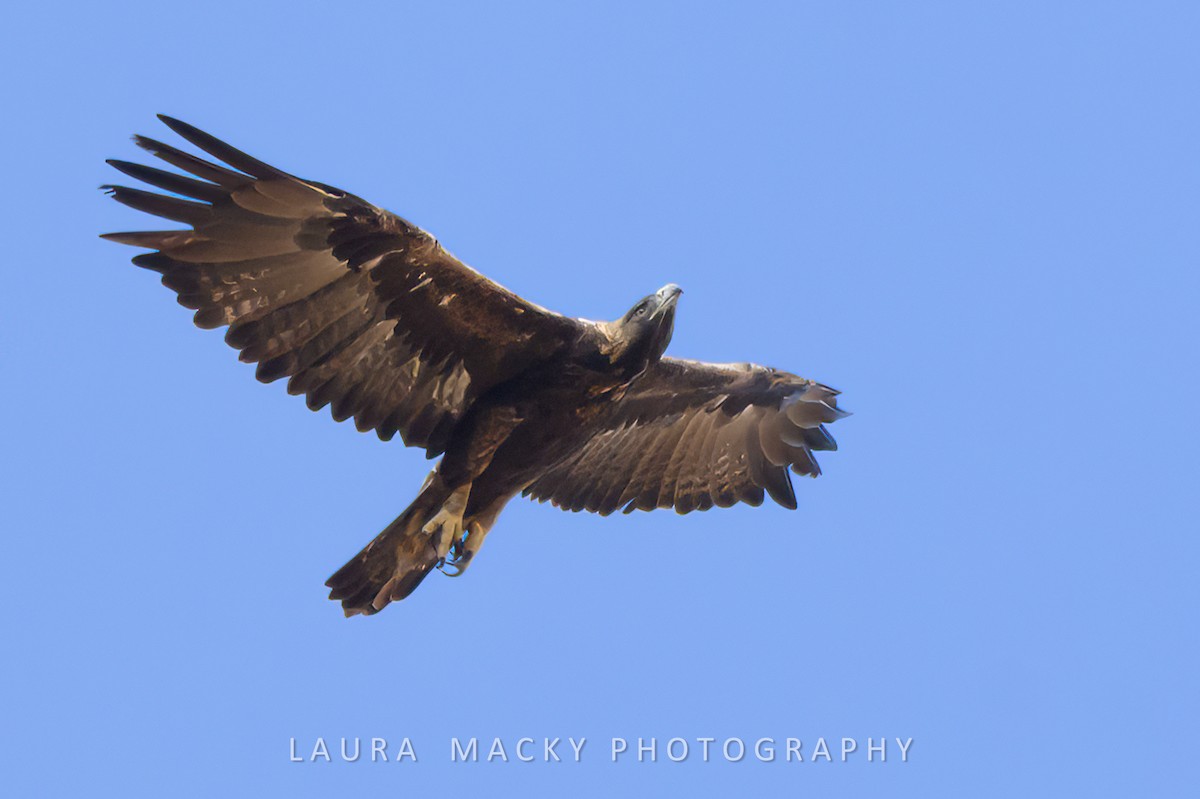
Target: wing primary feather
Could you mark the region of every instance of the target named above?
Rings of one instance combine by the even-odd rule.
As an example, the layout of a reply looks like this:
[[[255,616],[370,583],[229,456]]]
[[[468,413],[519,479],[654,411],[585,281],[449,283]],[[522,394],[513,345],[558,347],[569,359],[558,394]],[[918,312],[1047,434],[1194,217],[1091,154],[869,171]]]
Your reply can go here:
[[[173,231],[154,231],[124,232],[101,234],[100,238],[132,246],[159,249],[184,243],[196,235],[190,230],[175,230]],[[172,259],[159,253],[145,253],[132,257],[132,262],[137,266],[159,272],[164,273],[174,265]]]
[[[838,447],[836,441],[823,426],[819,426],[812,428],[803,428],[802,433],[803,439],[811,450],[824,451],[836,451]]]
[[[211,216],[212,209],[210,205],[177,198],[128,187],[106,184],[100,188],[110,192],[115,200],[134,209],[165,218],[195,226],[204,224]]]
[[[159,113],[158,118],[172,130],[186,140],[213,156],[223,161],[236,169],[258,178],[291,178],[289,174],[258,160],[189,124]]]
[[[815,478],[821,474],[820,467],[809,451],[802,447],[792,448],[791,454],[793,459],[791,468],[792,472],[802,475],[810,476]]]
[[[793,485],[786,467],[765,463],[763,469],[764,482],[763,486],[774,501],[780,505],[790,510],[794,510],[798,507]]]
[[[180,175],[153,167],[115,159],[108,159],[106,162],[122,173],[153,186],[210,203],[228,197],[227,191],[215,184]]]
[[[135,144],[160,159],[195,176],[230,189],[245,185],[251,181],[251,177],[209,162],[152,138],[138,135],[133,137]]]

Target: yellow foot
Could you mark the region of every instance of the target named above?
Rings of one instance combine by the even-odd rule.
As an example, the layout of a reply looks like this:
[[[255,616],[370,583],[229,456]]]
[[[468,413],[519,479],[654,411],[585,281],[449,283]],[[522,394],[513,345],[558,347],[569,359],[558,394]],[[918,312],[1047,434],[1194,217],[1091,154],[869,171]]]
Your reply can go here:
[[[442,505],[438,511],[422,528],[423,532],[431,536],[431,544],[437,552],[439,568],[448,555],[453,545],[463,537],[464,529],[463,517],[470,491],[470,484],[455,490]]]
[[[462,538],[456,539],[452,547],[449,560],[439,567],[447,576],[456,577],[464,573],[475,555],[479,552],[489,529],[480,521],[472,521],[468,526],[467,535]]]

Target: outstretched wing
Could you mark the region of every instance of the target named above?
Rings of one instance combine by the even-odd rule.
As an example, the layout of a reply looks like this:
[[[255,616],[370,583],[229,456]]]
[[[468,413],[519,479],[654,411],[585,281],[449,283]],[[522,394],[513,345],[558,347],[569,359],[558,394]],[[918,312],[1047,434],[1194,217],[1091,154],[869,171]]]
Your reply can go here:
[[[109,161],[121,172],[179,197],[109,185],[113,198],[133,208],[190,225],[188,230],[105,234],[106,239],[158,251],[134,257],[134,264],[163,273],[162,283],[177,292],[179,303],[196,310],[195,323],[204,329],[228,325],[226,341],[239,350],[242,361],[258,363],[257,377],[265,383],[288,376],[288,392],[304,395],[314,411],[329,404],[337,421],[353,417],[359,430],[375,430],[384,441],[399,432],[407,444],[425,447],[431,456],[441,453],[451,430],[475,397],[561,347],[578,333],[580,322],[550,312],[524,300],[459,262],[424,230],[345,191],[295,177],[263,163],[181,121],[160,117],[174,132],[226,165],[215,164],[148,138],[134,137],[139,146],[191,176],[121,161]]]
[[[849,414],[837,408],[836,391],[818,383],[754,364],[716,365],[667,358],[648,370],[610,410],[605,426],[574,455],[532,484],[524,493],[572,511],[587,510],[607,515],[619,508],[648,510],[673,507],[681,513],[744,502],[761,505],[765,492],[781,505],[794,509],[797,504],[788,471],[816,477],[820,472],[812,452],[837,449],[823,425]]]

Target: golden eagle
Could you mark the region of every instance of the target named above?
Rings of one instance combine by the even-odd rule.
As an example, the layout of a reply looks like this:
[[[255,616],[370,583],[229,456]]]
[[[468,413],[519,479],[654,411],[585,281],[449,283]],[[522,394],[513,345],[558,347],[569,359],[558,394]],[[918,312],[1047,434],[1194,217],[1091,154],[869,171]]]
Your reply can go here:
[[[426,231],[350,193],[280,171],[179,120],[159,116],[170,129],[223,164],[212,162],[146,137],[134,137],[137,144],[184,174],[117,160],[107,162],[121,172],[170,194],[120,186],[102,187],[126,206],[188,225],[191,229],[105,234],[108,240],[155,250],[132,258],[135,265],[157,271],[202,328],[229,327],[225,338],[265,383],[286,377],[289,394],[303,394],[313,411],[329,405],[338,422],[353,417],[357,428],[443,456],[409,508],[326,582],[347,614],[372,614],[409,595],[433,568],[460,575],[477,554],[504,505],[519,492],[573,511],[609,512],[673,508],[681,513],[744,502],[758,506],[767,494],[789,509],[797,506],[788,468],[801,475],[819,475],[813,451],[837,448],[823,425],[845,416],[831,388],[789,373],[750,364],[720,365],[664,358],[681,289],[672,283],[638,301],[622,317],[607,323],[568,318],[524,300],[455,259]]]

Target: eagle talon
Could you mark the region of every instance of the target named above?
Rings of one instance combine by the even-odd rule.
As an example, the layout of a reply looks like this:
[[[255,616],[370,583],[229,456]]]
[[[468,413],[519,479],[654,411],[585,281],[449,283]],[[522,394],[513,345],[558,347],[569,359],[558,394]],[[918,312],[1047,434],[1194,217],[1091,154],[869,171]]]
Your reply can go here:
[[[423,531],[430,536],[430,543],[438,557],[438,563],[441,564],[450,554],[456,541],[462,537],[462,518],[441,510],[429,523],[424,526]]]
[[[437,568],[444,574],[449,577],[460,577],[465,571],[466,564],[453,559],[448,561],[444,559],[437,564]],[[453,572],[448,569],[454,569]]]
[[[469,535],[465,534],[455,538],[452,542],[447,557],[441,558],[436,567],[449,577],[458,577],[464,573],[474,553],[466,547]],[[454,569],[453,573],[447,569]]]

